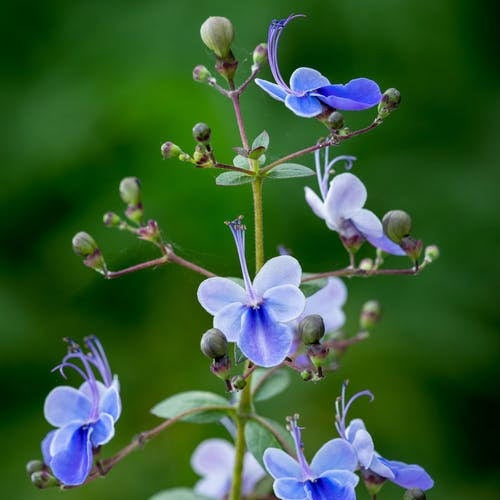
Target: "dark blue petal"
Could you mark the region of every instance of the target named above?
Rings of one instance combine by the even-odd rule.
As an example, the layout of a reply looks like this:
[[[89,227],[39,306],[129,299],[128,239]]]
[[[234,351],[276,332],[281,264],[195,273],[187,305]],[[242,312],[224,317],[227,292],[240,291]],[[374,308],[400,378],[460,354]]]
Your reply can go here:
[[[316,89],[330,85],[330,81],[318,71],[314,69],[306,67],[302,67],[295,70],[292,74],[290,80],[290,84],[291,90],[298,92],[304,92],[316,90]]]
[[[304,487],[308,494],[308,498],[311,500],[355,500],[354,488],[351,484],[341,485],[338,481],[330,479],[326,477],[321,477],[315,480],[310,480],[304,483]]]
[[[101,413],[106,413],[112,416],[115,422],[117,421],[120,415],[121,411],[121,402],[119,394],[117,389],[118,385],[117,379],[115,376],[115,380],[110,387],[109,386],[101,396],[100,402],[99,409]]]
[[[91,435],[91,440],[94,447],[96,447],[105,444],[111,440],[115,433],[114,426],[114,420],[112,416],[106,413],[102,413],[100,419],[96,423],[92,424],[93,431]]]
[[[308,118],[316,116],[323,111],[323,107],[320,101],[315,97],[307,95],[301,97],[288,94],[285,99],[285,105],[298,116],[304,117]]]
[[[316,96],[325,103],[334,108],[342,110],[355,111],[367,109],[377,105],[380,101],[382,96],[378,84],[371,80],[364,78],[358,78],[351,81],[344,85],[341,84],[331,85],[316,89],[311,95]]]
[[[55,435],[57,431],[55,430],[51,430],[42,441],[41,445],[41,449],[44,463],[50,466],[50,462],[52,457],[50,453],[50,446]]]
[[[238,345],[247,358],[258,366],[269,367],[275,366],[281,363],[288,354],[293,338],[293,334],[292,329],[288,326],[277,322],[273,320],[266,308],[264,303],[259,308],[248,308],[243,314],[241,331]]]
[[[86,427],[78,427],[69,440],[65,449],[61,450],[53,456],[50,466],[55,477],[60,480],[63,484],[73,486],[79,485],[83,483],[87,477],[92,467],[93,454],[92,453],[92,444],[90,438],[93,429]]]
[[[283,88],[276,84],[260,79],[255,79],[255,83],[271,96],[271,97],[282,102],[285,100],[287,93]]]
[[[406,489],[414,488],[418,488],[425,491],[433,487],[434,483],[433,479],[430,476],[421,466],[414,464],[407,464],[403,462],[387,460],[382,457],[378,457],[380,461],[389,467],[395,476],[392,482]]]
[[[378,237],[374,237],[370,235],[366,234],[365,237],[373,246],[387,253],[395,255],[402,256],[406,255],[406,252],[398,245],[392,241],[385,235]]]

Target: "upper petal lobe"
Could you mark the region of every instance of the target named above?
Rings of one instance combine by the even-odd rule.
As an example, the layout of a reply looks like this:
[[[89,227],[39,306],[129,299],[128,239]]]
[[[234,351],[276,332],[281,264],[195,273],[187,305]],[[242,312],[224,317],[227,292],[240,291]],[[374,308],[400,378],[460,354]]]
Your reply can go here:
[[[290,78],[290,89],[297,92],[306,92],[330,85],[330,81],[318,71],[314,69],[306,67],[300,67],[293,72]]]
[[[304,309],[306,299],[301,291],[295,285],[281,285],[267,290],[263,296],[267,309],[275,320],[282,322],[292,321],[300,316]]]
[[[267,261],[257,274],[253,282],[253,286],[257,293],[262,296],[269,289],[277,286],[289,284],[298,287],[301,281],[301,268],[299,262],[293,257],[286,255],[271,258]]]
[[[214,277],[204,280],[199,286],[197,294],[199,302],[206,311],[213,315],[217,314],[221,309],[229,304],[237,302],[241,303],[245,303],[247,299],[247,295],[244,289],[238,284],[227,278]]]
[[[91,411],[92,405],[91,401],[80,391],[70,386],[58,386],[51,391],[46,398],[44,406],[44,414],[47,421],[52,425],[56,427],[61,427],[65,426],[71,422],[85,422],[89,417]]]

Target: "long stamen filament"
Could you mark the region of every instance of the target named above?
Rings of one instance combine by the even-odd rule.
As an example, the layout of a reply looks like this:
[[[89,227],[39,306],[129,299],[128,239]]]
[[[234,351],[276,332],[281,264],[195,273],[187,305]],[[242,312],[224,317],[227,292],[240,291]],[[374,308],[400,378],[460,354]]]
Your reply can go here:
[[[299,415],[297,414],[292,417],[287,417],[288,423],[288,428],[293,437],[296,449],[297,458],[301,467],[304,479],[305,480],[310,478],[312,474],[307,461],[304,455],[304,448],[303,443],[301,437],[301,430],[302,428],[298,426],[298,421]]]

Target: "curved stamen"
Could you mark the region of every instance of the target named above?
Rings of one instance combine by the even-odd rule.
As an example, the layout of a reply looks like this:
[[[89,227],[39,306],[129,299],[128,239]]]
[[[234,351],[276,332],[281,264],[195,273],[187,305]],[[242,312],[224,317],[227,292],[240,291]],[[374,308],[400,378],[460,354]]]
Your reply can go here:
[[[312,478],[312,473],[309,467],[309,465],[304,455],[304,448],[303,443],[301,437],[301,431],[303,428],[299,427],[298,424],[299,415],[297,413],[292,417],[287,417],[288,425],[287,427],[293,437],[296,449],[297,457],[299,463],[301,467],[304,481]]]
[[[67,380],[67,377],[64,371],[64,368],[68,368],[72,369],[78,373],[84,380],[88,381],[87,376],[78,366],[72,363],[63,362],[52,369],[51,372],[58,370],[63,378]]]
[[[346,404],[345,401],[345,394],[348,381],[344,381],[342,385],[342,390],[340,398],[337,398],[335,405],[336,409],[335,426],[339,434],[342,438],[347,439],[346,432],[346,427],[345,423],[347,414],[350,407],[354,401],[363,396],[367,396],[370,398],[370,402],[374,400],[374,396],[372,392],[368,390],[361,391],[353,395]]]
[[[84,340],[86,345],[91,351],[92,357],[89,357],[89,361],[93,362],[93,363],[99,371],[106,386],[110,386],[112,382],[112,374],[109,363],[101,343],[95,335],[93,335],[85,338]]]

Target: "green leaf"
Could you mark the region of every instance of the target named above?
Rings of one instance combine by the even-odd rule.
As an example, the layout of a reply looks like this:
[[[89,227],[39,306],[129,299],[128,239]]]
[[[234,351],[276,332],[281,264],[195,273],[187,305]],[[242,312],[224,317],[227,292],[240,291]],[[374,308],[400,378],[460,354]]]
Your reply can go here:
[[[216,178],[216,184],[220,186],[232,186],[245,184],[253,182],[253,176],[234,171],[229,171],[221,174]]]
[[[234,349],[234,357],[236,365],[240,364],[241,363],[247,359],[246,357],[238,346],[239,345],[235,344]]]
[[[259,147],[252,149],[249,154],[248,157],[252,159],[258,159],[266,152],[266,148],[263,146],[259,146]]]
[[[304,294],[307,297],[315,293],[324,287],[327,283],[327,278],[320,278],[315,280],[314,280],[303,283],[300,285],[300,289]],[[307,273],[303,273],[301,278],[305,278],[313,274]]]
[[[267,370],[259,368],[255,370],[252,376],[252,391],[254,395],[254,401],[262,401],[271,398],[284,391],[289,386],[291,379],[289,371],[282,369],[274,372],[270,375],[266,377]]]
[[[248,169],[249,167],[248,158],[239,154],[233,158],[233,165],[237,167],[242,168]]]
[[[255,138],[252,144],[251,150],[252,149],[253,150],[260,147],[264,147],[264,150],[267,150],[269,146],[269,134],[265,130]]]
[[[214,393],[203,391],[189,391],[174,395],[155,405],[150,412],[159,417],[168,419],[176,417],[189,410],[200,409],[200,412],[182,418],[182,421],[197,423],[203,423],[219,421],[224,416],[233,411],[234,409],[225,398]],[[213,406],[226,407],[222,409],[215,410],[211,409],[203,411],[204,408]]]
[[[245,149],[241,147],[233,147],[232,149],[239,155],[244,156],[242,157],[247,157],[248,155],[248,151]]]
[[[284,426],[277,422],[273,420],[265,418],[264,420],[271,426],[276,434],[280,436],[281,440],[287,444],[290,449],[295,451],[295,444],[292,437],[290,433]],[[280,447],[282,447],[280,443]]]
[[[262,466],[265,467],[263,463],[263,454],[268,447],[280,448],[279,443],[270,431],[257,422],[252,420],[246,423],[245,428],[245,440],[249,451]]]
[[[276,167],[269,171],[267,177],[271,178],[280,179],[290,178],[305,177],[314,175],[316,173],[308,167],[299,164],[289,163],[284,163]]]
[[[208,497],[194,492],[194,491],[187,488],[176,488],[159,492],[152,496],[149,500],[215,500],[211,497]]]

